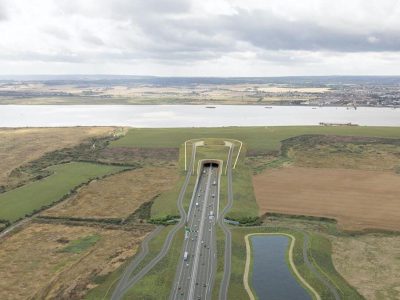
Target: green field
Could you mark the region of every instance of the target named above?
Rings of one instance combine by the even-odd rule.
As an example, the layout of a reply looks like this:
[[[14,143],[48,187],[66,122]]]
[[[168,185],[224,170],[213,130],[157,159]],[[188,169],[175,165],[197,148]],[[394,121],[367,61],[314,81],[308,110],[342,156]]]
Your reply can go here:
[[[136,147],[153,148],[178,147],[188,139],[207,138],[230,138],[240,140],[247,144],[248,150],[269,151],[274,151],[279,150],[280,142],[287,138],[305,134],[326,134],[356,136],[374,136],[394,138],[400,138],[400,132],[399,128],[393,127],[372,127],[350,126],[287,126],[280,126],[278,127],[233,127],[211,128],[181,128],[159,129],[130,129],[125,136],[111,143],[111,147]]]
[[[53,174],[43,179],[33,182],[0,195],[0,219],[9,220],[13,222],[42,208],[42,207],[50,205],[69,193],[78,186],[95,178],[99,178],[109,174],[119,172],[127,168],[125,167],[104,165],[79,162],[56,165],[48,168]]]
[[[88,235],[90,236],[83,237],[79,239],[75,240],[69,242],[68,245],[61,250],[63,252],[79,254],[87,249],[97,243],[97,242],[101,237],[98,235]]]
[[[236,168],[232,170],[232,178],[233,200],[233,204],[232,209],[228,212],[226,216],[227,218],[239,221],[242,223],[252,223],[252,220],[257,219],[259,210],[255,197],[253,189],[252,178],[252,171],[250,167],[245,163],[245,159],[247,147],[243,146]]]
[[[174,217],[179,216],[179,213],[177,205],[177,201],[179,193],[185,180],[186,173],[184,170],[184,148],[182,144],[179,153],[179,179],[175,185],[169,190],[160,194],[155,200],[151,208],[151,219],[157,219],[164,218],[168,216]],[[185,195],[185,199],[190,198],[193,189],[196,176],[192,176]],[[191,147],[188,147],[187,152],[189,159],[191,154]]]

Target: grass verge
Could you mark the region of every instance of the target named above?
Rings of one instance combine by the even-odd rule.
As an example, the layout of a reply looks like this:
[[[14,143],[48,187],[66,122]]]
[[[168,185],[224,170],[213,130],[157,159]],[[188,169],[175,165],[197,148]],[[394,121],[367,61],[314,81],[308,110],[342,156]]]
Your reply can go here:
[[[180,255],[184,233],[183,228],[177,232],[174,238],[170,249],[165,257],[144,277],[132,288],[128,290],[123,299],[140,299],[153,300],[168,299],[171,291],[171,287],[175,278],[176,268]]]
[[[217,227],[216,233],[217,257],[217,265],[214,284],[212,292],[212,299],[217,300],[219,299],[219,294],[220,286],[222,281],[224,270],[225,238],[225,236],[221,228]]]

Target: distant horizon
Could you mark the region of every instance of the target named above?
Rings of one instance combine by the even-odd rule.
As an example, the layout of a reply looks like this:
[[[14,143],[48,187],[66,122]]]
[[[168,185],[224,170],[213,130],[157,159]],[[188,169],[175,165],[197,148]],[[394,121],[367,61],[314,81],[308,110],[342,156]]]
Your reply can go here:
[[[206,75],[202,76],[190,75],[180,75],[176,76],[172,75],[152,75],[130,74],[106,73],[68,73],[64,74],[56,73],[43,74],[37,73],[28,73],[26,74],[0,74],[0,79],[4,79],[22,77],[109,77],[132,78],[228,78],[237,79],[244,78],[322,78],[320,77],[329,78],[335,78],[342,77],[346,78],[363,77],[388,77],[386,78],[400,77],[400,74],[394,75],[377,74],[357,75],[338,74],[324,75],[280,75],[272,76],[268,75],[262,76],[228,76]]]

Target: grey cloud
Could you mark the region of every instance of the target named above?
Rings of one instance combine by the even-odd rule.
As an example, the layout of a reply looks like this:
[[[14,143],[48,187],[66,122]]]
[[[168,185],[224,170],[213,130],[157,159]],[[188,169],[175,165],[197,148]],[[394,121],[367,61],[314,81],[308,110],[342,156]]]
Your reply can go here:
[[[53,62],[59,62],[78,63],[82,63],[91,58],[89,55],[82,55],[68,51],[59,51],[56,53],[51,53],[53,54],[26,51],[15,53],[0,53],[0,60],[11,61],[9,60],[28,61]]]
[[[352,33],[352,27],[347,30],[340,30],[335,28],[323,27],[315,23],[307,21],[290,21],[279,18],[265,11],[240,11],[239,14],[225,18],[223,22],[223,27],[235,37],[241,40],[246,41],[260,48],[271,50],[304,50],[313,51],[320,50],[351,52],[378,51],[400,51],[400,30],[390,32],[377,28],[374,32]],[[362,28],[357,28],[357,30],[362,32]]]
[[[352,32],[352,28],[339,30],[334,25],[330,27],[324,27],[315,22],[302,20],[294,21],[289,21],[263,10],[238,10],[237,14],[228,16],[187,17],[184,11],[173,15],[146,13],[142,13],[132,17],[132,25],[142,31],[148,42],[138,46],[141,50],[145,50],[149,57],[156,57],[167,60],[174,59],[187,59],[192,56],[196,60],[201,60],[203,55],[205,60],[211,57],[216,57],[243,50],[238,45],[248,44],[250,48],[258,48],[259,58],[267,59],[271,56],[271,61],[280,60],[293,60],[288,56],[284,54],[274,58],[270,55],[263,56],[262,52],[282,50],[289,51],[318,51],[341,52],[367,52],[400,51],[400,31],[396,30],[389,31],[377,28],[373,31],[363,30],[357,27],[357,32]],[[297,60],[308,60],[311,58],[302,58]]]
[[[87,43],[96,46],[101,46],[105,44],[103,40],[97,36],[91,33],[87,32],[86,32],[81,35],[82,40]]]
[[[70,38],[70,34],[65,30],[59,27],[55,26],[47,26],[42,28],[42,31],[55,38],[63,40],[69,40]]]
[[[293,55],[288,52],[367,52],[400,51],[400,29],[394,28],[390,30],[376,27],[374,30],[359,28],[355,32],[354,28],[340,29],[334,24],[322,26],[314,19],[308,20],[301,16],[294,22],[265,10],[248,10],[236,9],[236,15],[198,14],[191,10],[191,0],[171,0],[167,1],[153,0],[137,0],[89,1],[84,4],[76,0],[57,0],[57,5],[63,16],[80,14],[78,19],[100,19],[111,24],[118,24],[104,40],[97,36],[95,27],[79,29],[75,32],[67,27],[48,26],[42,31],[62,41],[54,44],[61,49],[55,54],[33,53],[21,54],[22,59],[53,61],[82,62],[108,60],[152,60],[169,64],[176,64],[215,59],[227,55],[239,55],[245,51],[254,52],[258,60],[280,63],[312,63],[319,59],[311,56]],[[100,51],[91,51],[91,46],[102,46]],[[80,44],[75,49],[71,45],[75,40]],[[3,10],[0,2],[0,19]],[[88,47],[83,52],[81,45]],[[69,52],[62,49],[71,49]]]
[[[119,20],[124,19],[128,20],[129,19],[144,18],[149,15],[157,14],[161,16],[170,15],[176,15],[188,12],[191,6],[191,0],[165,0],[161,1],[157,0],[108,0],[86,1],[87,6],[82,4],[81,0],[56,0],[60,10],[63,14],[80,15],[89,17],[97,16]]]
[[[6,20],[8,16],[6,11],[5,6],[1,0],[0,1],[0,21],[2,21]]]

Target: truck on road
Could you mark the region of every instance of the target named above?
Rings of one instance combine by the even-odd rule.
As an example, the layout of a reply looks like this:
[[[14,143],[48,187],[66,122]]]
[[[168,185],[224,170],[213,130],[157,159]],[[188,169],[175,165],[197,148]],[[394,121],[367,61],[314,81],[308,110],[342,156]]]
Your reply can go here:
[[[184,253],[183,260],[186,261],[188,260],[188,253],[186,250]]]

